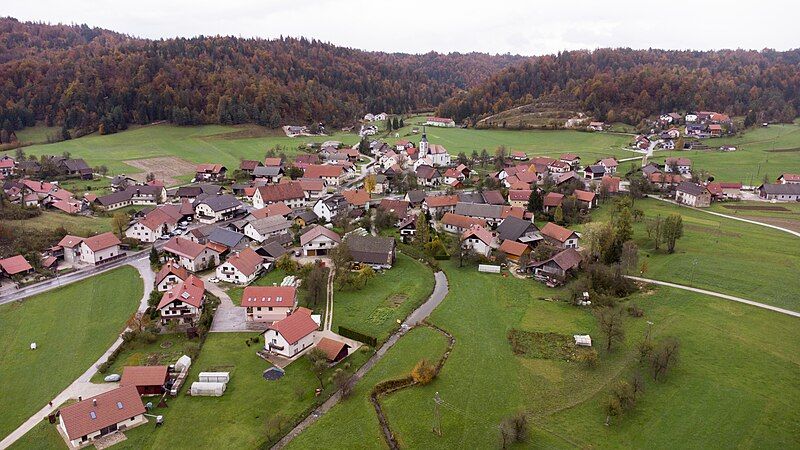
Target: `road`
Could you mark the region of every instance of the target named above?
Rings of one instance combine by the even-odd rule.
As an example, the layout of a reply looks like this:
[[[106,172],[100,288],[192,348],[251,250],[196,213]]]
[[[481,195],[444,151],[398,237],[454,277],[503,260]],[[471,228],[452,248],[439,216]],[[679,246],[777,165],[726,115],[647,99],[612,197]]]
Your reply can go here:
[[[58,409],[62,404],[71,399],[77,399],[78,397],[87,398],[106,392],[118,387],[118,383],[109,383],[95,384],[90,381],[97,371],[97,367],[108,359],[111,354],[124,343],[121,334],[103,355],[72,383],[52,400],[52,405],[46,405],[32,416],[0,442],[0,449],[6,449],[43,420]],[[128,263],[139,271],[144,284],[144,291],[137,312],[142,313],[147,309],[149,297],[154,285],[155,274],[150,267],[149,258],[145,256]]]
[[[798,312],[761,303],[726,294],[677,284],[668,282],[626,275],[625,277],[636,281],[643,282],[670,287],[694,292],[717,297],[753,306],[796,317],[800,317],[800,312]]]
[[[797,237],[800,237],[800,232],[795,231],[774,225],[753,220],[724,214],[701,208],[696,208],[683,204],[677,202],[673,200],[663,198],[656,196],[649,196],[650,198],[654,198],[661,201],[688,208],[698,211],[717,216],[761,226],[771,228],[791,234]]]
[[[417,325],[429,316],[432,312],[445,298],[449,290],[447,279],[444,272],[435,272],[435,287],[428,300],[410,314],[399,330],[392,334],[389,338],[352,377],[353,383],[357,383],[376,365],[407,331],[411,327]],[[271,448],[275,450],[283,448],[309,426],[315,422],[337,404],[341,399],[341,394],[338,390],[331,397],[296,426],[291,431]]]

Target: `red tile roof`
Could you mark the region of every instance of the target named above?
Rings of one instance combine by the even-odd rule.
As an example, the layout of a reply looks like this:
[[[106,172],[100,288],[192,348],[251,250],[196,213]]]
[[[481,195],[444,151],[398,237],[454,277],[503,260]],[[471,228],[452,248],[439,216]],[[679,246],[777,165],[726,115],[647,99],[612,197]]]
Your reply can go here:
[[[221,172],[224,167],[220,164],[199,164],[196,168],[196,173],[212,173],[216,174]]]
[[[342,166],[338,165],[310,165],[305,168],[304,177],[307,178],[335,178],[341,176],[344,170]]]
[[[16,255],[11,257],[0,260],[0,267],[2,267],[2,270],[9,275],[14,275],[19,273],[26,272],[33,269],[33,268],[22,255]]]
[[[145,408],[135,386],[124,386],[84,400],[60,409],[60,415],[68,436],[70,440],[75,440],[109,426],[129,419],[135,416],[145,413]]]
[[[186,280],[173,286],[171,289],[164,293],[156,309],[161,309],[175,301],[181,301],[197,308],[202,305],[205,293],[204,284],[202,280],[194,275],[190,275]]]
[[[778,179],[782,178],[786,181],[792,181],[796,182],[800,181],[800,174],[788,173],[783,173]]]
[[[304,307],[300,307],[287,317],[270,325],[268,329],[276,330],[291,346],[301,339],[316,331],[319,325],[311,318],[312,311]]]
[[[167,378],[168,367],[164,365],[160,366],[124,366],[123,373],[120,382],[120,387],[131,386],[163,386]]]
[[[462,232],[461,239],[462,241],[469,238],[473,236],[477,238],[488,245],[490,245],[494,240],[494,235],[483,227],[481,226],[474,226]]]
[[[348,201],[351,205],[362,207],[370,200],[370,194],[366,190],[362,189],[357,189],[355,190],[343,190],[341,193]]]
[[[304,191],[299,182],[288,182],[273,185],[261,186],[257,188],[264,202],[267,203],[281,202],[287,200],[303,198],[305,197]]]
[[[199,256],[203,252],[206,247],[203,245],[182,237],[173,237],[163,246],[164,251],[193,259]]]
[[[509,190],[509,201],[527,201],[530,197],[532,190],[528,189],[523,190]]]
[[[545,195],[543,202],[544,207],[556,207],[560,205],[563,201],[564,195],[559,193],[554,192],[550,192]]]
[[[441,224],[453,226],[459,228],[467,229],[473,226],[477,226],[486,227],[486,221],[484,220],[447,212],[444,215],[441,220]]]
[[[560,160],[571,161],[581,160],[579,155],[571,153],[566,153],[561,155],[560,156]]]
[[[166,277],[170,275],[174,275],[181,280],[185,280],[189,277],[189,272],[184,268],[175,264],[171,261],[170,261],[163,265],[157,274],[155,280],[156,285],[160,284]]]
[[[296,287],[292,286],[249,286],[244,289],[241,302],[241,307],[294,307],[296,302]]]
[[[323,352],[326,356],[329,361],[333,361],[339,354],[347,345],[346,343],[325,337],[323,338],[317,343],[316,348]]]
[[[121,244],[121,241],[117,237],[117,236],[110,232],[106,232],[101,234],[84,239],[84,244],[86,244],[89,249],[95,252],[109,248]]]
[[[277,202],[266,206],[266,207],[252,211],[251,214],[257,219],[261,219],[266,217],[277,216],[275,215],[285,216],[291,213],[292,211],[285,203],[281,202]]]
[[[506,239],[503,242],[499,248],[499,250],[507,254],[515,256],[521,256],[525,251],[529,249],[528,245],[518,242]]]
[[[258,270],[263,262],[263,258],[252,249],[248,247],[237,254],[228,258],[227,262],[232,265],[246,276],[250,276]]]
[[[611,177],[604,175],[601,180],[601,184],[606,186],[609,193],[614,193],[619,192],[621,179],[617,177]]]
[[[454,206],[458,203],[459,199],[458,195],[440,195],[436,196],[426,196],[424,202],[429,208],[433,208],[449,206]]]
[[[84,238],[76,236],[71,235],[67,235],[61,239],[57,245],[61,247],[68,248],[73,248],[79,245],[83,242]]]
[[[594,201],[595,195],[595,193],[587,191],[580,190],[576,190],[575,189],[574,194],[577,200],[590,203]]]
[[[264,166],[271,167],[279,167],[282,165],[282,161],[280,157],[273,157],[271,158],[265,158],[264,162]]]
[[[554,223],[548,222],[540,231],[542,235],[552,238],[559,242],[563,243],[569,239],[574,233],[574,231],[568,229],[560,226]]]

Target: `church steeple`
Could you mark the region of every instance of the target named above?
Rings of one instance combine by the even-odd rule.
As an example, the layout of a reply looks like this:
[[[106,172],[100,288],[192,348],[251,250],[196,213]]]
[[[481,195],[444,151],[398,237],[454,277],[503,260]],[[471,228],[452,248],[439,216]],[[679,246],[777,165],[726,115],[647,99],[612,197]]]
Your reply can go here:
[[[428,141],[426,135],[425,127],[423,125],[423,131],[421,139],[419,143],[419,156],[420,158],[426,156],[428,152],[429,148],[428,147]]]

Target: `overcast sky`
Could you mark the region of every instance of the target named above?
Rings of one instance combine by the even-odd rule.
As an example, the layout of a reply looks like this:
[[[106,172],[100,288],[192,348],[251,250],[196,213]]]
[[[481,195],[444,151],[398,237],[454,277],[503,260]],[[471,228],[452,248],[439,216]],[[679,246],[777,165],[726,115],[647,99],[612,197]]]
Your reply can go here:
[[[571,0],[554,1],[498,0],[423,1],[413,0],[139,0],[131,2],[87,0],[18,0],[5,2],[0,13],[20,19],[56,23],[83,23],[146,38],[190,37],[200,35],[230,35],[248,37],[304,36],[360,49],[420,53],[431,51],[472,51],[537,55],[568,49],[591,49],[602,47],[662,48],[668,49],[773,48],[779,50],[800,47],[800,1],[751,1],[727,0],[665,1]]]

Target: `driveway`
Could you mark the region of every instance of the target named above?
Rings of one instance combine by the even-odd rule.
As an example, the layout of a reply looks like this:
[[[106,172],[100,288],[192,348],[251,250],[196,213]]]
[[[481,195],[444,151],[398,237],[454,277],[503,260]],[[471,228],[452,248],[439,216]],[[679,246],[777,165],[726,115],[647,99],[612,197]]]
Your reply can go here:
[[[203,277],[206,289],[220,299],[220,304],[215,313],[210,332],[237,332],[260,331],[266,328],[260,324],[250,323],[246,322],[246,310],[234,304],[228,294],[221,288],[217,284],[208,282],[208,278],[216,275],[212,273]]]

